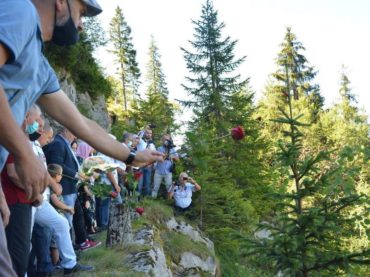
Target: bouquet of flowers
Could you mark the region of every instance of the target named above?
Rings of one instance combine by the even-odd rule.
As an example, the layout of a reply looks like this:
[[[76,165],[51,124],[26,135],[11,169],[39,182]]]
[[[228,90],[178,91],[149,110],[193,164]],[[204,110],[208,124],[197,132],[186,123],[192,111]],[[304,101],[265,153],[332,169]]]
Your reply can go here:
[[[82,182],[81,185],[87,185],[88,187],[96,197],[111,197],[115,198],[118,194],[114,195],[111,186],[105,184],[100,182],[101,178],[100,174],[108,173],[114,171],[119,165],[112,162],[104,156],[95,156],[86,158],[82,164],[79,175],[85,176],[85,181]]]

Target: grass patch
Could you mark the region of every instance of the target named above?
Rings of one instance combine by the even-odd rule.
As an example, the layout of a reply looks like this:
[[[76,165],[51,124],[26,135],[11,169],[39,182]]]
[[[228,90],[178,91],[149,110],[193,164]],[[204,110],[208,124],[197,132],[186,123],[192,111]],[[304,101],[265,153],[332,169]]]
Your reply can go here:
[[[189,252],[193,253],[198,256],[204,260],[210,256],[215,258],[211,251],[207,247],[207,246],[202,243],[193,241],[187,236],[177,232],[173,231],[167,231],[161,233],[161,238],[163,242],[163,245],[166,256],[169,256],[175,263],[179,263],[181,258],[182,253]]]
[[[136,219],[131,222],[132,231],[134,232],[137,231],[142,228],[146,226],[151,225],[151,222],[144,216],[142,216]]]
[[[147,220],[149,223],[154,225],[164,223],[170,219],[173,215],[173,208],[165,204],[165,202],[157,200],[145,199],[142,203],[145,209],[145,211],[143,215],[143,218]]]
[[[82,264],[91,265],[95,267],[95,272],[82,272],[76,275],[80,277],[87,276],[119,277],[123,276],[132,277],[136,277],[147,276],[143,273],[135,272],[125,265],[125,259],[127,255],[131,253],[135,253],[144,251],[148,251],[151,247],[147,245],[130,245],[126,247],[107,248],[105,247],[106,231],[100,233],[96,236],[96,240],[100,240],[102,243],[102,245],[96,248],[88,250],[88,251],[81,253],[81,258],[80,263]]]

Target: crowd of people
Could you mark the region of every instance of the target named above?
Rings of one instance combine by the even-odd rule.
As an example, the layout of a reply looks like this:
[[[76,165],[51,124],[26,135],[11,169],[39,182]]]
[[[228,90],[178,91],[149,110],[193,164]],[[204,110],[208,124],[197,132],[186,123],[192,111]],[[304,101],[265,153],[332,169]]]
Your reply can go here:
[[[82,251],[98,246],[101,242],[92,240],[89,234],[97,231],[97,227],[104,229],[107,225],[110,197],[95,197],[85,185],[78,188],[78,184],[87,179],[79,170],[81,163],[96,151],[120,165],[112,172],[100,173],[102,182],[110,186],[117,195],[113,201],[121,202],[121,188],[119,175],[124,175],[129,165],[140,169],[142,175],[138,188],[141,195],[157,197],[160,182],[164,179],[166,185],[179,207],[184,207],[184,201],[180,198],[192,196],[187,191],[201,189],[195,182],[193,187],[182,184],[172,186],[170,181],[172,177],[171,168],[178,157],[173,150],[167,151],[166,144],[170,140],[168,135],[163,136],[163,147],[158,147],[158,152],[151,140],[151,130],[147,129],[142,133],[142,137],[131,134],[125,134],[124,143],[118,141],[94,122],[84,117],[61,89],[56,75],[43,53],[44,43],[50,41],[62,47],[75,44],[79,38],[79,31],[83,30],[82,16],[95,16],[103,11],[96,0],[1,0],[0,5],[0,109],[2,113],[0,120],[0,267],[0,276],[48,276],[57,263],[66,275],[79,271],[87,271],[94,270],[92,266],[77,263],[76,249]],[[42,111],[65,128],[54,137],[54,131],[41,112]],[[152,189],[152,178],[154,172],[154,185]]]
[[[32,201],[27,198],[25,187],[17,173],[13,155],[9,154],[4,168],[1,174],[2,188],[10,213],[5,230],[7,243],[14,269],[19,276],[45,276],[61,269],[67,275],[73,271],[77,263],[76,251],[85,251],[100,245],[101,241],[94,241],[90,235],[108,229],[109,211],[112,204],[123,204],[130,189],[127,174],[134,172],[139,172],[138,186],[134,189],[139,196],[157,198],[160,186],[163,181],[169,198],[173,198],[176,211],[181,212],[186,211],[192,207],[192,192],[200,190],[200,186],[184,172],[179,175],[178,181],[174,182],[172,176],[176,162],[179,158],[170,135],[166,134],[162,136],[161,141],[162,145],[156,150],[163,155],[163,160],[141,167],[135,167],[98,152],[90,145],[76,137],[72,132],[65,127],[56,135],[48,120],[42,115],[41,109],[35,103],[26,115],[22,128],[32,147],[34,154],[47,168],[49,177],[48,185],[42,194]],[[155,152],[156,146],[152,139],[153,131],[148,127],[137,134],[124,133],[121,143],[133,153],[148,148]],[[100,157],[106,164],[115,166],[108,171],[95,170],[92,176],[85,175],[81,168],[85,160],[93,157]],[[106,185],[113,194],[95,196],[91,189],[98,178],[100,184]],[[92,270],[91,266],[78,264],[79,270]],[[109,134],[112,139],[116,140],[115,135]]]

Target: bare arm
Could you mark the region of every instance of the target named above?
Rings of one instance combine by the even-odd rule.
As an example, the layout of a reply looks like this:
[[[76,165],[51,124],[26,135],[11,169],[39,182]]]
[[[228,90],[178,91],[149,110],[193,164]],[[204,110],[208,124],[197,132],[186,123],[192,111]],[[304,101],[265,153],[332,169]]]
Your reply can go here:
[[[44,95],[38,99],[38,103],[44,111],[64,126],[68,128],[73,134],[85,141],[100,152],[108,156],[118,160],[125,161],[129,155],[130,149],[126,146],[111,138],[106,132],[106,131],[93,121],[81,115],[73,103],[69,99],[61,89],[59,92]],[[145,150],[137,152],[134,164],[137,165],[143,165],[158,161],[163,161],[163,155],[156,151]]]
[[[50,187],[54,193],[58,196],[62,194],[62,186],[58,183],[49,175],[49,179]]]
[[[195,187],[195,191],[197,191],[201,190],[201,186],[194,180],[195,179],[189,178],[190,183],[194,185]]]
[[[173,183],[170,188],[168,192],[168,199],[172,199],[174,192],[175,187],[175,183]]]
[[[0,109],[1,113],[0,122],[0,144],[4,146],[14,157],[15,164],[15,168],[22,182],[25,186],[24,188],[28,196],[31,200],[35,200],[40,193],[44,189],[47,184],[47,172],[43,165],[36,158],[26,137],[16,122],[13,116],[4,91],[0,83]],[[6,48],[0,43],[0,68],[6,63],[9,58],[9,54]]]
[[[87,185],[85,185],[84,187],[83,185],[84,191],[89,197],[93,197],[93,195],[91,191],[89,189]]]
[[[116,192],[120,193],[121,189],[118,184],[115,178],[113,173],[112,172],[108,172],[110,173],[107,173],[107,176],[109,180],[112,184],[113,188],[117,191]]]
[[[56,194],[52,194],[50,198],[53,204],[53,205],[62,210],[68,212],[72,214],[74,214],[74,208],[66,205],[66,204],[59,200]]]

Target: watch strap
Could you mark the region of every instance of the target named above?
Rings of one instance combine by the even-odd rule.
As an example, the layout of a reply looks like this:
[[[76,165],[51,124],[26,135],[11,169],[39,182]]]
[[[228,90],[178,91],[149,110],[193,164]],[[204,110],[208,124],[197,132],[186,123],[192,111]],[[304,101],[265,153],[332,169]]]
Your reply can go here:
[[[131,152],[130,152],[129,156],[127,158],[124,162],[126,162],[124,163],[128,165],[133,164],[131,163],[135,160],[136,154],[137,153]]]

